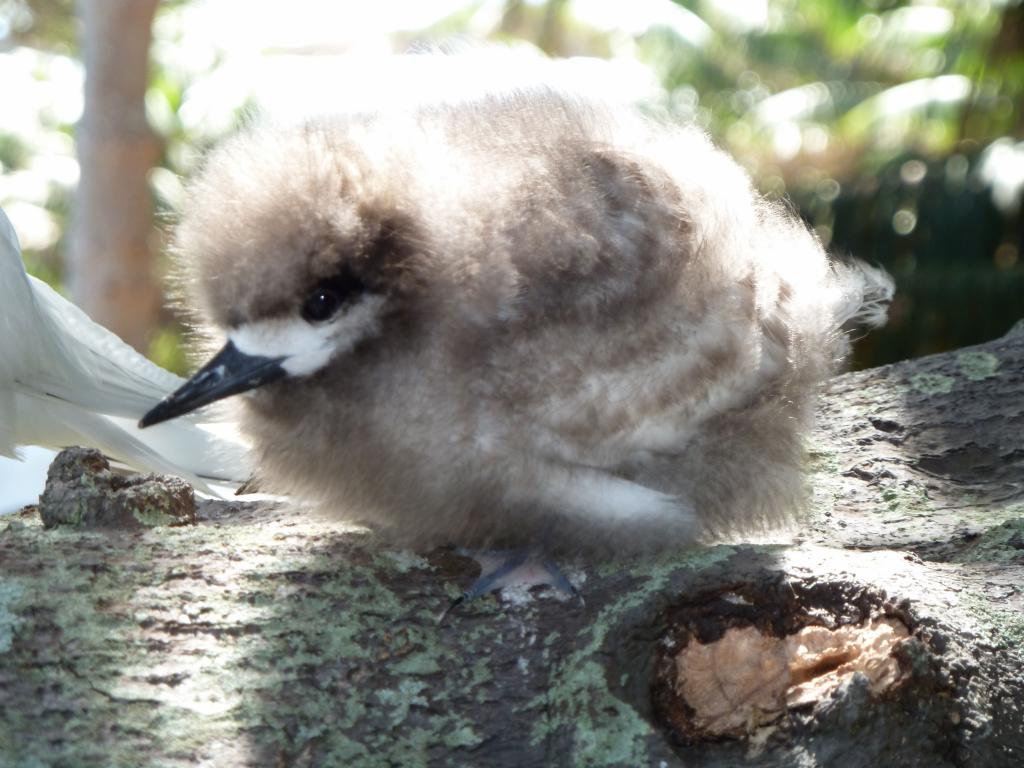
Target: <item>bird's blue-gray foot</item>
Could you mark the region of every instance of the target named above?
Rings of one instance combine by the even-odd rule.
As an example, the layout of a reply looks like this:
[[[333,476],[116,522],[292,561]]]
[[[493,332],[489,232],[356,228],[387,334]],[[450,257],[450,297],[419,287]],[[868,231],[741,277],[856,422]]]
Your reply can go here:
[[[479,563],[481,567],[481,575],[440,614],[438,621],[442,623],[449,613],[458,606],[488,593],[512,586],[550,586],[564,594],[584,602],[581,594],[551,559],[527,549],[483,551],[459,549],[458,553]]]

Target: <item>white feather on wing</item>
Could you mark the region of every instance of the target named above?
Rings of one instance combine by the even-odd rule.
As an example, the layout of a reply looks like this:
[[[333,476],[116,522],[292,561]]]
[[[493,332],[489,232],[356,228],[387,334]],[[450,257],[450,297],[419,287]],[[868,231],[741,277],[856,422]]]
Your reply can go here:
[[[142,431],[134,423],[164,395],[180,386],[184,380],[152,363],[45,284],[25,274],[17,237],[7,217],[0,210],[0,454],[16,457],[18,445],[38,445],[57,449],[77,444],[95,447],[124,464],[140,470],[180,475],[207,493],[212,490],[206,481],[245,482],[250,472],[246,447],[230,423],[198,415]]]

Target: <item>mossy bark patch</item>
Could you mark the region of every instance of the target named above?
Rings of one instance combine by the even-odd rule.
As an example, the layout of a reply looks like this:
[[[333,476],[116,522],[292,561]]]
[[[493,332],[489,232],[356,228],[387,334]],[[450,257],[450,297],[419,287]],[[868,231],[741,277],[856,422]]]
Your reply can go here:
[[[68,526],[91,528],[114,528],[129,529],[162,526],[194,524],[197,518],[194,492],[189,484],[179,478],[153,475],[127,475],[112,471],[109,462],[98,450],[75,447],[62,451],[51,464],[44,491],[40,498],[39,510],[45,527]]]

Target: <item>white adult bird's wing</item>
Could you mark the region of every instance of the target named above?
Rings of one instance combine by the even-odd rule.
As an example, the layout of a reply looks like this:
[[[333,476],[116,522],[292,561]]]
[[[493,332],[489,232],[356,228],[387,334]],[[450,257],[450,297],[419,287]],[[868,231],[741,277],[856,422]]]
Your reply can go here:
[[[39,445],[57,449],[77,444],[91,446],[136,469],[180,475],[204,491],[211,490],[205,481],[244,482],[250,475],[246,448],[230,423],[202,418],[182,419],[142,431],[135,426],[136,421],[167,393],[181,385],[183,380],[149,361],[48,286],[25,273],[17,237],[7,217],[0,210],[0,455],[16,456],[17,445]]]

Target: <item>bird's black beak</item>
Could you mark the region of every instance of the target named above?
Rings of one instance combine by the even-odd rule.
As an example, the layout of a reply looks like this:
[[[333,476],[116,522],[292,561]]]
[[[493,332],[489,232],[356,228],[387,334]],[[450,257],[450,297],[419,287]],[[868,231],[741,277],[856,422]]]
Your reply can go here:
[[[151,426],[185,414],[223,398],[249,390],[284,377],[287,373],[280,364],[286,359],[250,355],[240,352],[230,340],[219,352],[176,391],[166,397],[141,418],[139,428]]]

